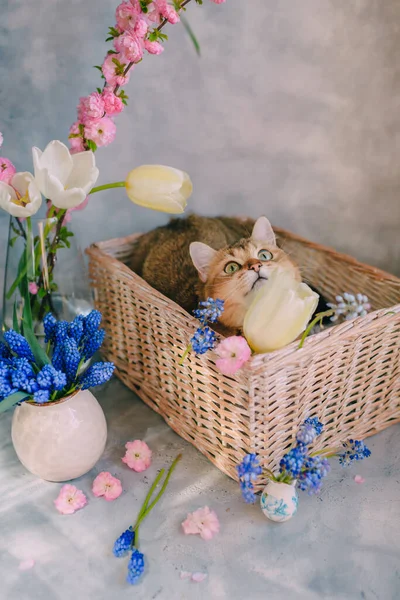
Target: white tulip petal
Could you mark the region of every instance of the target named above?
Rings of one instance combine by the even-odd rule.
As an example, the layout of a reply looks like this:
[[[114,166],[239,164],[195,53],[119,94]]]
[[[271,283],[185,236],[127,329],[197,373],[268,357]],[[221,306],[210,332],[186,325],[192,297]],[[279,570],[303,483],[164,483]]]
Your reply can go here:
[[[99,170],[96,168],[94,154],[92,151],[86,151],[72,155],[73,168],[66,183],[66,189],[75,188],[81,188],[88,194],[98,179],[99,174]]]
[[[25,172],[15,174],[12,180],[12,187],[0,181],[0,208],[4,209],[11,215],[16,217],[25,218],[34,215],[39,209],[43,200],[32,175],[26,172]],[[20,195],[25,196],[28,192],[29,201],[25,206],[15,203],[17,196],[14,187]]]
[[[53,205],[60,209],[64,209],[75,208],[81,204],[85,199],[87,195],[85,191],[80,188],[73,188],[68,190],[64,190],[55,195],[51,198]]]
[[[185,173],[175,168],[159,165],[143,165],[132,170],[128,175],[126,181],[126,189],[128,196],[134,203],[151,209],[174,214],[179,214],[183,212],[187,204],[187,200],[191,195],[193,188],[189,176]]]
[[[54,140],[48,144],[43,152],[40,156],[37,152],[38,149],[34,148],[36,156],[37,166],[41,171],[46,170],[50,173],[64,185],[66,182],[72,170],[73,165],[71,156],[67,146],[58,140]],[[33,153],[35,166],[36,168],[35,160],[35,156]]]
[[[169,197],[165,195],[161,196],[154,196],[148,197],[139,197],[137,198],[133,197],[129,198],[136,204],[140,206],[161,212],[172,214],[179,214],[183,213],[188,203],[184,200],[180,201],[173,197]]]

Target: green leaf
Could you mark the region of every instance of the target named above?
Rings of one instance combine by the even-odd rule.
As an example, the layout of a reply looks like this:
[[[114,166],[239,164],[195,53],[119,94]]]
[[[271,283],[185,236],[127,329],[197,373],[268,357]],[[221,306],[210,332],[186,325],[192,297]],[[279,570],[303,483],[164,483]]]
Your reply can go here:
[[[0,402],[0,413],[7,411],[18,403],[26,399],[30,395],[25,392],[20,392],[20,391],[12,394],[8,396],[1,401]]]
[[[16,236],[12,238],[9,241],[10,248],[11,247],[13,247],[15,243],[19,236]]]
[[[86,140],[86,141],[88,148],[94,152],[97,150],[97,146],[95,142],[91,140]]]
[[[24,335],[31,349],[36,361],[37,365],[41,368],[46,364],[50,364],[50,360],[43,348],[42,348],[35,335],[31,326],[24,321]]]
[[[103,93],[102,92],[101,88],[99,87],[96,88],[96,89],[99,94]]]
[[[181,15],[181,21],[194,46],[195,50],[199,57],[201,55],[200,46],[198,41],[189,23],[183,15]]]
[[[98,69],[101,73],[102,71],[102,67],[98,65],[95,65],[94,68]]]
[[[17,314],[17,303],[15,300],[13,307],[13,329],[18,333],[20,333],[20,329]]]
[[[26,259],[25,252],[23,252],[19,261],[17,278],[11,286],[9,290],[6,295],[7,300],[11,299],[12,296],[16,290],[21,284],[23,279],[26,274],[27,270],[26,265]],[[20,288],[21,295],[23,294]]]

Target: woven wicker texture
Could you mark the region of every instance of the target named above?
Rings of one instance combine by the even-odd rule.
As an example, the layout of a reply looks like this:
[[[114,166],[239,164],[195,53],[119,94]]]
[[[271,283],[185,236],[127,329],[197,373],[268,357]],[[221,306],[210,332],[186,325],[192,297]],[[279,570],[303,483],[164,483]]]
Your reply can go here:
[[[296,342],[277,352],[254,356],[235,377],[225,377],[215,366],[216,355],[211,351],[198,358],[191,352],[180,367],[178,362],[199,322],[180,307],[150,286],[124,264],[132,254],[138,234],[93,245],[88,250],[90,279],[94,290],[96,307],[102,312],[107,333],[103,351],[104,356],[115,363],[117,376],[145,402],[162,416],[174,431],[194,445],[222,471],[237,480],[235,468],[246,452],[257,452],[263,467],[275,469],[281,457],[293,442],[300,423],[308,416],[317,416],[326,425],[316,448],[338,447],[348,438],[362,439],[379,431],[400,420],[400,280],[394,276],[358,262],[354,259],[281,230],[276,230],[282,246],[304,269],[303,276],[323,293],[328,300],[345,291],[368,294],[373,311],[364,317],[329,328],[309,338],[300,351]],[[266,482],[260,480],[258,489]]]

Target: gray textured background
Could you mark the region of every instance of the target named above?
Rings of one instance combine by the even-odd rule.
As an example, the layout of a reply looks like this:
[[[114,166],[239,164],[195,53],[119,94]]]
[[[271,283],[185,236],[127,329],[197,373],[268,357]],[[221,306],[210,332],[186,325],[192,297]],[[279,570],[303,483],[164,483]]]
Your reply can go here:
[[[129,168],[148,162],[166,164],[184,169],[192,176],[195,191],[189,207],[203,214],[266,214],[275,224],[350,253],[362,260],[399,273],[400,238],[398,228],[400,219],[399,118],[400,66],[397,53],[400,46],[400,3],[395,0],[349,0],[343,3],[332,0],[228,0],[222,7],[205,0],[203,6],[189,5],[187,15],[201,43],[202,56],[199,60],[181,26],[169,26],[170,38],[161,57],[148,56],[136,69],[127,88],[130,100],[127,110],[117,119],[118,133],[114,145],[99,150],[97,157],[101,182],[123,179]],[[107,27],[113,23],[117,0],[37,0],[28,4],[25,0],[0,0],[0,129],[6,138],[1,154],[12,159],[19,170],[31,169],[30,146],[43,148],[50,139],[66,139],[79,96],[89,94],[99,83],[98,73],[91,65],[102,63],[107,47],[104,41]],[[82,244],[147,229],[166,221],[168,216],[135,207],[120,190],[95,196],[85,213],[75,213]],[[6,244],[7,217],[0,214],[2,261]]]

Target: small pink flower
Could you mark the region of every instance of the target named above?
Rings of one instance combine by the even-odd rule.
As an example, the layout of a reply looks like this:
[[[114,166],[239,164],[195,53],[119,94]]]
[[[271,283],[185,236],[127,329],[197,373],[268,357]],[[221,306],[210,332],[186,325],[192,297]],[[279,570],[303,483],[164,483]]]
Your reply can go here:
[[[210,0],[216,4],[221,4],[227,1],[225,0]]]
[[[219,532],[220,526],[218,518],[214,511],[206,506],[188,514],[186,519],[182,524],[183,529],[185,534],[200,534],[201,538],[205,540],[209,540],[212,539],[213,535]]]
[[[85,149],[82,137],[75,137],[73,138],[69,138],[69,141],[71,149],[70,151],[72,155],[73,154],[84,151]],[[79,127],[79,121],[75,121],[77,122],[73,123],[71,127],[70,126],[69,134],[80,134]]]
[[[0,147],[2,146],[3,142],[3,135],[0,131]]]
[[[137,63],[142,59],[143,55],[143,40],[133,33],[125,32],[125,33],[114,39],[114,46],[116,51],[121,54],[123,58],[123,62],[130,62]]]
[[[97,497],[104,496],[105,500],[110,501],[114,500],[120,496],[122,492],[122,488],[121,481],[113,476],[108,472],[102,472],[94,479],[92,489],[94,495]]]
[[[116,132],[116,127],[113,121],[108,117],[104,117],[97,121],[89,123],[85,126],[85,137],[95,142],[97,146],[104,146],[108,145],[113,142]]]
[[[0,157],[0,181],[2,181],[6,183],[6,184],[10,184],[11,180],[16,172],[16,169],[12,162],[9,159]]]
[[[80,102],[77,108],[79,121],[83,123],[87,123],[93,120],[97,120],[102,118],[104,114],[104,101],[102,95],[98,92],[94,92],[86,97],[81,97]]]
[[[122,55],[118,54],[114,54],[110,53],[112,54],[108,54],[103,63],[102,68],[102,72],[106,80],[107,84],[114,88],[117,85],[124,86],[129,80],[130,73],[133,69],[132,66],[130,70],[124,77],[123,72],[127,65]],[[119,63],[119,65],[112,61],[114,60]]]
[[[145,19],[141,18],[138,18],[134,27],[134,33],[140,38],[144,38],[146,35],[148,31],[149,27]]]
[[[133,30],[136,23],[138,17],[141,11],[139,5],[139,10],[129,2],[122,2],[116,9],[116,20],[119,31],[123,32],[129,30]]]
[[[207,578],[207,574],[205,573],[200,572],[196,572],[191,575],[191,580],[194,582],[198,583],[203,581]]]
[[[104,102],[105,113],[109,116],[111,116],[122,112],[124,106],[122,100],[118,96],[114,94],[112,87],[106,87],[102,94]]]
[[[166,19],[170,24],[177,24],[180,20],[179,14],[177,12],[172,6],[168,4],[167,0],[154,0],[154,3],[159,11],[162,17]]]
[[[365,479],[360,475],[355,475],[354,478],[355,483],[359,484],[363,484],[365,481]]]
[[[232,375],[238,371],[249,359],[251,355],[251,350],[245,338],[241,336],[231,336],[219,343],[215,350],[220,358],[216,360],[216,366],[224,375]]]
[[[151,54],[157,55],[161,54],[164,50],[164,48],[160,43],[155,41],[154,42],[148,41],[150,40],[145,40],[144,42],[144,46],[147,51]]]
[[[144,441],[136,440],[125,444],[126,451],[125,456],[121,459],[127,466],[137,472],[143,472],[150,466],[151,462],[152,453],[150,449]]]
[[[74,485],[69,484],[65,484],[61,489],[58,497],[54,502],[57,510],[62,514],[72,514],[76,511],[84,507],[87,503],[87,499],[85,495],[82,491],[77,489]]]
[[[28,286],[29,292],[30,294],[35,295],[36,295],[39,289],[38,284],[37,286],[36,282],[29,282]]]

